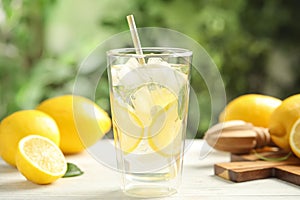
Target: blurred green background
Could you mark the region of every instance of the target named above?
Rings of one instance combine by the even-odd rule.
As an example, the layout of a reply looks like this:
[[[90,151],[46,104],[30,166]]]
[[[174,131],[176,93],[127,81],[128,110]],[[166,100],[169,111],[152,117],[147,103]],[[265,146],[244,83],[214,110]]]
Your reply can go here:
[[[299,92],[300,86],[300,11],[300,1],[296,0],[203,0],[92,0],[0,0],[0,120],[12,112],[22,109],[32,109],[43,100],[58,95],[72,93],[75,77],[80,64],[87,55],[100,43],[109,37],[120,32],[129,30],[124,16],[134,13],[138,27],[160,27],[172,29],[183,33],[194,39],[205,48],[220,70],[226,89],[227,101],[245,93],[259,93],[275,96],[282,99]],[[109,104],[107,83],[103,82],[97,90],[96,101],[101,107],[109,112]],[[201,137],[209,125],[210,121],[209,109],[203,109],[201,113],[201,120],[197,137]],[[209,104],[209,94],[202,94],[200,89],[198,95],[200,107]],[[204,83],[192,77],[192,88],[202,88]],[[82,86],[82,90],[89,90],[88,79]],[[213,116],[214,121],[218,116]]]

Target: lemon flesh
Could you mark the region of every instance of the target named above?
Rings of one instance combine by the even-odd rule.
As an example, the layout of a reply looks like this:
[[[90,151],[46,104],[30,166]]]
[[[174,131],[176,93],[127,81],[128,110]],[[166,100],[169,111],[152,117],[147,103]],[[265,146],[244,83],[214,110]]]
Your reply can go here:
[[[19,142],[16,157],[16,164],[18,169],[28,180],[33,182],[37,184],[48,184],[53,182],[64,175],[67,169],[67,164],[65,158],[63,154],[57,145],[50,140],[44,137],[36,135],[32,135],[25,137]]]
[[[290,145],[291,148],[293,152],[296,156],[300,158],[300,118],[293,124],[289,139]]]

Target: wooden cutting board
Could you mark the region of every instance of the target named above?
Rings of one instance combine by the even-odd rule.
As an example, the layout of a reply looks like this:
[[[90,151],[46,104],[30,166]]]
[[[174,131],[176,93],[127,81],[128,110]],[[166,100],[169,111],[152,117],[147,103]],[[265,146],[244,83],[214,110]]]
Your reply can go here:
[[[274,177],[300,186],[300,159],[294,156],[290,156],[287,160],[277,162],[271,161],[265,161],[261,160],[254,154],[245,154],[241,155],[231,154],[231,162],[227,163],[220,163],[214,165],[214,171],[215,175],[222,177],[222,178],[236,182],[243,182],[253,180],[269,178]],[[259,154],[266,157],[279,158],[283,157],[286,153],[278,151],[279,152],[264,152]]]

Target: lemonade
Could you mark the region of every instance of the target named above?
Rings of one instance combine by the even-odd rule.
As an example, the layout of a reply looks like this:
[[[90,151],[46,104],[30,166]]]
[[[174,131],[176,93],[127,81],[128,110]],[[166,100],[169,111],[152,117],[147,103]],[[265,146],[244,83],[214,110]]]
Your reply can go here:
[[[125,64],[119,64],[113,57],[110,61],[110,91],[112,118],[114,131],[114,136],[118,159],[118,167],[123,173],[124,190],[136,196],[148,196],[147,193],[151,193],[151,196],[161,196],[161,193],[175,193],[179,184],[182,167],[182,161],[187,120],[187,116],[189,92],[189,75],[190,69],[189,60],[182,59],[185,62],[178,64],[178,59],[174,65],[166,62],[164,57],[159,57],[155,54],[150,54],[149,58],[146,58],[146,64],[140,64],[136,58],[129,56]],[[168,53],[166,57],[173,54]]]

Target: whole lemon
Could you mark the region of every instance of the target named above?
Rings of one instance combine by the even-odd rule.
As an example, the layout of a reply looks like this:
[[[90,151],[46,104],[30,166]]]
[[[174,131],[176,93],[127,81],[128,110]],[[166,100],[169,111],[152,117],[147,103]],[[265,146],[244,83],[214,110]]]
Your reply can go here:
[[[280,105],[282,101],[277,98],[265,95],[255,94],[247,94],[238,97],[233,100],[225,107],[224,111],[220,114],[219,119],[220,122],[234,120],[241,120],[252,123],[254,126],[265,127],[267,128],[269,125],[271,113]]]
[[[282,101],[282,103],[272,114],[270,119],[269,130],[272,140],[275,144],[284,149],[289,150],[290,150],[289,140],[289,136],[293,125],[297,120],[300,116],[300,94],[298,94],[289,97]]]
[[[38,104],[37,109],[42,111],[50,115],[56,122],[59,128],[61,137],[60,143],[60,147],[62,151],[66,154],[71,154],[80,152],[97,142],[101,138],[109,131],[111,126],[111,122],[110,118],[107,113],[92,101],[84,97],[72,95],[64,95],[56,97],[43,101],[39,106]]]
[[[48,115],[40,111],[36,110],[23,110],[14,113],[10,115],[3,119],[0,125],[0,153],[3,159],[4,160],[11,165],[16,166],[15,157],[16,155],[18,142],[24,137],[30,135],[38,135],[46,137],[53,141],[57,145],[59,145],[60,137],[59,130],[55,121]]]

